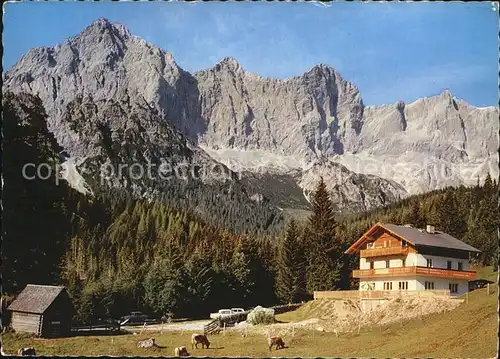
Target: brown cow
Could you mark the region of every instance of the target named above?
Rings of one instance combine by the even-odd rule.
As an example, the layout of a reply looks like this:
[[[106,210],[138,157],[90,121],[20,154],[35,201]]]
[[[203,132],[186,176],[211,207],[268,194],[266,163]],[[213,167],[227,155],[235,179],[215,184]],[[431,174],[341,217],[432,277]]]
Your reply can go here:
[[[268,338],[268,344],[269,350],[270,352],[274,344],[276,346],[276,350],[285,348],[285,343],[282,339],[281,337],[272,337]]]
[[[36,353],[35,348],[31,347],[23,347],[25,348],[20,348],[18,351],[18,356],[36,356]]]
[[[210,343],[206,335],[200,334],[195,334],[192,334],[191,345],[192,343],[192,348],[198,347],[196,346],[200,343],[202,344],[202,348],[209,348],[210,344]]]
[[[174,349],[174,353],[176,357],[185,356],[190,356],[190,354],[188,352],[186,347],[184,346],[180,346],[182,347],[177,347]]]

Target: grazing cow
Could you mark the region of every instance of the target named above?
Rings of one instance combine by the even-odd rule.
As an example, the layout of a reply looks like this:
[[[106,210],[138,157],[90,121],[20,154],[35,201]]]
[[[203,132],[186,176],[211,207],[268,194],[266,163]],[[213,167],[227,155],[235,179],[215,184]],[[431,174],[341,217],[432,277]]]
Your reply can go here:
[[[35,348],[31,347],[23,347],[25,348],[20,348],[18,351],[18,356],[36,356],[36,353]]]
[[[192,348],[199,348],[196,346],[200,343],[202,344],[202,348],[209,348],[210,344],[210,343],[206,335],[200,334],[193,334],[191,340]]]
[[[269,337],[268,339],[268,343],[269,351],[271,351],[271,350],[274,345],[276,346],[276,350],[285,348],[285,344],[281,337]]]
[[[176,347],[174,351],[174,353],[176,357],[185,356],[190,356],[190,354],[188,352],[186,347],[184,346],[180,346],[182,347]]]
[[[154,347],[156,346],[154,337],[149,339],[140,341],[139,341],[137,345],[138,345],[138,348],[149,348]]]

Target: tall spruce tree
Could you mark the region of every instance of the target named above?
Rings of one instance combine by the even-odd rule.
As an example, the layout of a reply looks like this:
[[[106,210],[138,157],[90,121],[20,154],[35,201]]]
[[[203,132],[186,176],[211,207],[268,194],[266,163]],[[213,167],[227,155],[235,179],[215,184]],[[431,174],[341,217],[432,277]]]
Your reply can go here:
[[[319,290],[331,290],[336,288],[340,278],[343,262],[340,258],[342,253],[341,243],[335,237],[335,231],[337,224],[334,213],[333,206],[324,181],[321,177],[312,199],[312,206],[313,212],[309,219],[309,232],[311,237],[308,242],[309,251],[308,256],[307,281],[307,288],[310,293]]]
[[[425,220],[421,214],[420,205],[419,200],[415,200],[412,202],[412,206],[408,216],[406,219],[407,224],[411,224],[415,226],[417,228],[422,228],[426,225]]]
[[[278,251],[277,268],[276,291],[279,300],[284,303],[294,303],[302,299],[306,291],[305,274],[305,260],[302,246],[299,240],[299,228],[293,219],[288,226],[285,238]]]
[[[441,200],[437,202],[433,219],[434,225],[440,230],[458,238],[463,238],[466,231],[466,219],[461,217],[458,215],[459,209],[458,203],[453,189],[448,188]]]

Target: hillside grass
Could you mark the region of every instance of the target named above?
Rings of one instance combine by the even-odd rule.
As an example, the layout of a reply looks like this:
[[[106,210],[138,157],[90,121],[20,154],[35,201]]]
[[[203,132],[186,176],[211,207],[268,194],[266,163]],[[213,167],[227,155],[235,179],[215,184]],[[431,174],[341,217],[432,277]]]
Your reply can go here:
[[[362,330],[360,334],[341,334],[336,338],[335,334],[301,329],[296,330],[294,337],[283,337],[288,348],[270,353],[267,349],[265,336],[256,334],[243,338],[237,331],[208,337],[212,344],[210,349],[197,349],[191,350],[190,341],[191,332],[182,332],[148,333],[141,335],[85,336],[57,339],[40,339],[21,334],[9,333],[1,335],[5,353],[15,353],[20,347],[35,346],[38,355],[83,355],[88,356],[103,355],[126,356],[172,356],[174,347],[184,345],[193,356],[207,356],[211,357],[234,356],[266,357],[273,356],[302,357],[458,357],[476,358],[495,357],[497,349],[497,319],[498,287],[493,285],[488,296],[485,288],[469,293],[469,303],[463,303],[453,311],[430,315],[425,317],[383,327]],[[138,349],[135,342],[154,336],[157,344],[167,348]],[[294,321],[307,319],[307,312],[299,310],[279,315],[280,322],[292,317]],[[491,278],[493,272],[485,268],[484,275]],[[311,309],[315,303],[310,303]]]
[[[493,267],[491,266],[487,266],[485,267],[472,267],[471,269],[476,271],[476,278],[479,279],[483,279],[495,282],[498,280],[498,271],[493,271]]]

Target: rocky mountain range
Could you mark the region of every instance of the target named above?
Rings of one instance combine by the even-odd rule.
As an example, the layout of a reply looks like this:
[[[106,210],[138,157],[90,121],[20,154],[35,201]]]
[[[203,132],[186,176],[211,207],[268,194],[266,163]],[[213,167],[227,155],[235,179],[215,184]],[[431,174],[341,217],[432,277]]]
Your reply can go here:
[[[40,97],[48,115],[48,127],[85,178],[95,176],[99,166],[109,163],[155,162],[168,158],[171,164],[187,163],[196,169],[218,166],[229,176],[215,181],[233,181],[254,202],[270,201],[273,206],[308,209],[308,197],[322,175],[339,209],[364,210],[383,205],[406,196],[450,185],[473,185],[488,172],[498,176],[498,107],[477,108],[455,98],[449,91],[408,104],[399,101],[392,105],[365,106],[358,89],[330,66],[319,64],[302,75],[282,80],[267,78],[246,72],[236,60],[226,57],[212,68],[190,74],[179,67],[171,54],[131,34],[124,26],[99,18],[78,35],[52,47],[34,48],[22,57],[16,65],[3,74],[4,90],[31,93]],[[159,187],[149,181],[132,181],[137,196],[155,195],[153,188],[169,188],[163,181]],[[105,185],[127,187],[122,181],[108,180]],[[209,179],[200,178],[202,185],[212,185]]]

